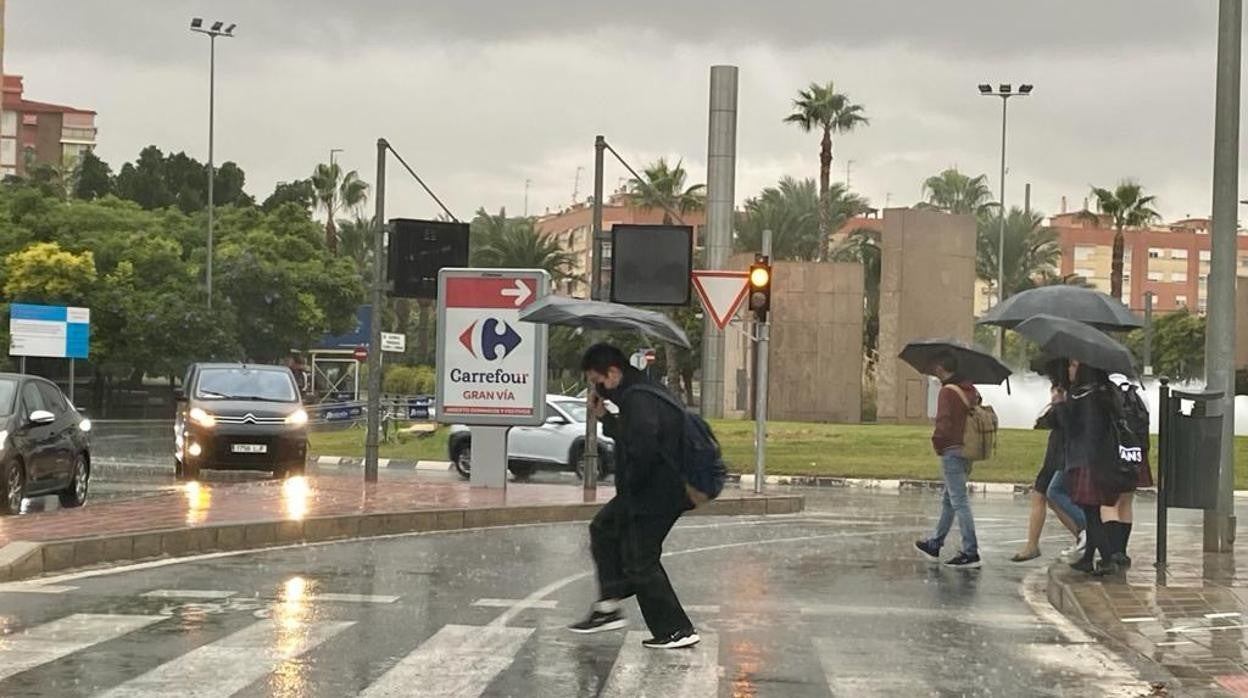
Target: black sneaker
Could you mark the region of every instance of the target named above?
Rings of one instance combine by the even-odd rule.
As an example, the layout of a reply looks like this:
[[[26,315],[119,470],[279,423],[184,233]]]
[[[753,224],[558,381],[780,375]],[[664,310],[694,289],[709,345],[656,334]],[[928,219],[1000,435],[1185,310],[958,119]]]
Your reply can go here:
[[[622,629],[627,626],[627,622],[620,611],[604,612],[593,610],[587,618],[567,627],[570,632],[581,634],[591,634]]]
[[[964,569],[976,569],[981,567],[981,559],[977,554],[971,555],[961,551],[959,554],[944,563],[945,566]]]
[[[1113,561],[1119,568],[1128,568],[1132,566],[1132,561],[1130,557],[1124,553],[1115,553],[1111,556]]]
[[[690,629],[676,632],[662,638],[653,638],[643,641],[643,646],[650,649],[676,649],[692,647],[700,642],[700,638],[694,630]]]
[[[932,546],[928,540],[915,541],[914,547],[929,561],[935,563],[940,563],[939,553],[940,548]]]

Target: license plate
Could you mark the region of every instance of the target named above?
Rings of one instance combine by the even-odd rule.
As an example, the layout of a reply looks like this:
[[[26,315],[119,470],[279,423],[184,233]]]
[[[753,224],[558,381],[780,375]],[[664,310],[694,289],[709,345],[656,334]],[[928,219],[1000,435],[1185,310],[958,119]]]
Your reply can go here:
[[[234,444],[231,450],[235,453],[260,454],[267,453],[267,446],[263,444]]]

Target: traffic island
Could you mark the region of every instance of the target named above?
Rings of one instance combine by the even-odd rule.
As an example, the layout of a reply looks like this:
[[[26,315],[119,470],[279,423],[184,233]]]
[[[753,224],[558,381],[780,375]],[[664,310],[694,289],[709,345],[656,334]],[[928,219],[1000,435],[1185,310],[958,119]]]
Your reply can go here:
[[[575,486],[538,484],[510,484],[506,491],[477,489],[462,482],[435,482],[399,480],[363,484],[358,476],[319,475],[279,481],[236,483],[190,483],[175,491],[139,499],[89,504],[81,509],[31,514],[0,519],[0,582],[22,581],[49,573],[115,563],[385,535],[589,520],[614,494],[613,487],[600,486],[592,496]],[[760,495],[727,488],[720,499],[691,513],[699,515],[757,515],[797,513],[805,507],[802,497],[791,495]]]

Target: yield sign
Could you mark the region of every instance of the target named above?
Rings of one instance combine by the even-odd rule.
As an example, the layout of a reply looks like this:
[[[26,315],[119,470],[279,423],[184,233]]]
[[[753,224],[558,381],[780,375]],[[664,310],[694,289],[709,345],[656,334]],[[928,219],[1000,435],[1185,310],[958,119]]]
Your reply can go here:
[[[749,273],[744,271],[696,270],[691,273],[694,286],[705,308],[720,329],[724,329],[729,323],[747,294]]]

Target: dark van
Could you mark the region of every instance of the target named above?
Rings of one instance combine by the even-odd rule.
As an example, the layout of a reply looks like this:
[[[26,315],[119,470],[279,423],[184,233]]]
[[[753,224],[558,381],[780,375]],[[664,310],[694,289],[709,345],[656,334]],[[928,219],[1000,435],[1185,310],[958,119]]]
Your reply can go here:
[[[175,421],[175,466],[178,480],[195,480],[203,469],[253,470],[270,472],[279,477],[303,472],[306,464],[308,415],[303,406],[294,374],[287,367],[247,364],[201,363],[191,366],[177,394],[178,409]]]

